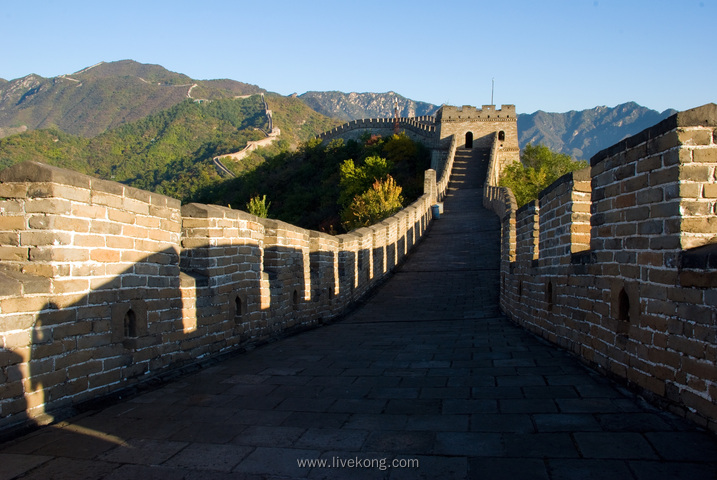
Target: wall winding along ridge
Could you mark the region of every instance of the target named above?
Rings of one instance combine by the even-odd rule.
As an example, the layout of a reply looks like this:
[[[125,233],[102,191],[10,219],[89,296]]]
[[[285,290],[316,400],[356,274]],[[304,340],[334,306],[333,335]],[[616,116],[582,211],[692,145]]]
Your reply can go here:
[[[583,357],[587,362],[625,380],[659,403],[717,432],[717,168],[717,105],[709,104],[676,115],[595,155],[587,169],[566,175],[542,192],[538,200],[517,210],[512,191],[490,182],[485,186],[484,203],[502,219],[501,308],[512,320]]]
[[[336,138],[342,138],[346,140],[357,140],[365,133],[388,136],[394,133],[394,118],[375,118],[356,120],[343,124],[318,136],[323,140],[330,140]],[[431,149],[436,146],[436,132],[435,118],[431,116],[399,118],[399,129],[405,132],[412,140],[422,142]]]
[[[447,158],[438,182],[434,170],[426,170],[423,197],[377,225],[336,236],[306,230],[275,220],[261,219],[241,211],[213,205],[190,204],[181,206],[178,200],[35,162],[20,163],[0,173],[0,408],[0,430],[49,421],[63,409],[113,392],[201,359],[295,330],[317,325],[336,316],[388,275],[425,233],[432,219],[431,205],[444,196],[453,158]]]

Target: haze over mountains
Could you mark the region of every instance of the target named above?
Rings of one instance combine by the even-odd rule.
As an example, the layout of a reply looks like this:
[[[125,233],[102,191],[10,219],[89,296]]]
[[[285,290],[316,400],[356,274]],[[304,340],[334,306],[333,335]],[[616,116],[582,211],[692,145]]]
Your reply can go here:
[[[160,66],[143,64],[129,60],[101,63],[71,74],[47,79],[33,74],[14,80],[0,80],[0,138],[24,131],[54,127],[71,134],[92,137],[114,127],[134,121],[167,109],[187,99],[225,99],[266,92],[262,87],[231,80],[195,80],[185,75],[169,71]],[[554,150],[586,160],[599,151],[668,117],[674,110],[659,112],[629,102],[615,107],[596,107],[592,109],[562,113],[539,112],[518,115],[519,142],[522,147],[527,143],[542,143]],[[393,92],[379,93],[310,92],[296,96],[315,111],[325,116],[346,121],[361,118],[391,117],[394,110],[394,99],[398,99],[400,116],[432,115],[440,106],[405,98]]]

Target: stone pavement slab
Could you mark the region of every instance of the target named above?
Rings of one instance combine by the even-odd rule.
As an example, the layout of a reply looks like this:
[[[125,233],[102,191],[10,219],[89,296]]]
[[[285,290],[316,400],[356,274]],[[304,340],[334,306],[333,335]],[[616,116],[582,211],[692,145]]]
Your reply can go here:
[[[94,410],[0,445],[0,479],[205,479],[209,480],[287,478],[433,479],[438,478],[505,479],[691,479],[717,479],[717,443],[713,434],[701,431],[682,419],[653,407],[579,363],[572,355],[519,328],[500,314],[497,305],[499,221],[481,207],[481,186],[485,168],[480,151],[459,151],[455,166],[463,173],[451,186],[443,214],[405,264],[359,308],[340,321],[238,355],[102,409]]]

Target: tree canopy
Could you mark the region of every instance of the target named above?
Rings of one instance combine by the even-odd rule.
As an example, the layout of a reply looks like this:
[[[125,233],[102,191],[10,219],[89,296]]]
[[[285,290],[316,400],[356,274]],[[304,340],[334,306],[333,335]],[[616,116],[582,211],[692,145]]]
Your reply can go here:
[[[554,152],[544,145],[535,145],[527,144],[521,153],[520,162],[515,162],[504,169],[501,175],[499,185],[510,188],[514,194],[519,207],[533,200],[537,199],[540,192],[566,173],[578,170],[587,166],[587,162],[583,160],[575,161],[568,155]]]
[[[272,154],[261,149],[255,151],[266,158],[255,169],[241,173],[235,178],[199,191],[191,200],[206,203],[244,205],[257,195],[266,195],[271,204],[271,217],[305,228],[335,233],[365,224],[365,217],[377,218],[377,211],[392,211],[398,201],[412,202],[423,193],[423,173],[430,165],[430,152],[426,147],[411,140],[404,134],[383,137],[369,136],[358,141],[337,139],[324,144],[319,138],[303,142],[295,152],[287,150]],[[352,217],[348,212],[355,199],[354,210],[360,214]],[[362,219],[357,223],[346,222],[353,217]]]

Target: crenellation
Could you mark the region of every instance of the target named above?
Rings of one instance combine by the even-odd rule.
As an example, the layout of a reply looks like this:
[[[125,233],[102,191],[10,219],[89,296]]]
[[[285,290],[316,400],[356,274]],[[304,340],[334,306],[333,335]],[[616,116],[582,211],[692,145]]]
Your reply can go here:
[[[714,140],[717,127],[717,105],[711,104],[676,115],[593,156],[587,170],[560,179],[540,194],[540,204],[520,208],[512,224],[510,197],[494,186],[498,179],[490,176],[484,192],[484,203],[502,218],[501,307],[508,316],[545,338],[581,355],[586,361],[671,405],[671,409],[713,429],[717,428],[715,375],[711,368],[716,348],[714,329],[717,307],[708,296],[717,284],[717,265],[707,260],[717,240],[714,199],[717,150]],[[512,259],[512,235],[517,236],[517,255]],[[533,253],[535,234],[540,236],[537,252]]]
[[[48,418],[45,413],[113,391],[196,359],[269,339],[286,331],[315,326],[339,314],[390,272],[425,232],[436,197],[445,194],[447,182],[437,186],[435,171],[427,171],[426,193],[404,211],[376,226],[335,237],[219,206],[192,204],[181,206],[178,200],[30,161],[1,171],[0,191],[6,194],[0,205],[0,310],[2,351],[20,355],[13,363],[24,373],[0,388],[0,429],[28,419]],[[441,166],[444,178],[450,174],[450,164]],[[381,123],[393,127],[390,120]]]

